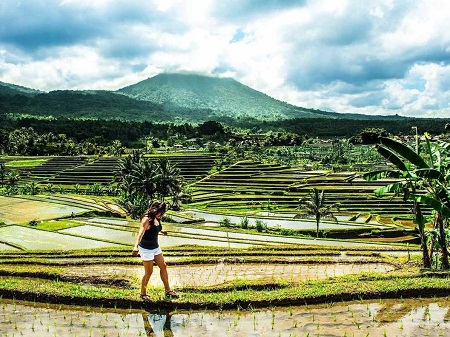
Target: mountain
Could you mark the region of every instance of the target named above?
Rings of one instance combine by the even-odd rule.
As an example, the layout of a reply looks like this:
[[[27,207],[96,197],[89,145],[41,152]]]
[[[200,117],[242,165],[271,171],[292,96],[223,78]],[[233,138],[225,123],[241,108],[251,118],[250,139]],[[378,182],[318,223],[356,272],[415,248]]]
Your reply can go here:
[[[7,113],[17,116],[43,116],[100,119],[107,119],[183,123],[196,123],[212,120],[223,122],[243,122],[274,121],[298,118],[369,119],[400,119],[400,117],[371,116],[356,114],[343,114],[299,107],[280,101],[229,78],[220,78],[189,74],[160,74],[116,91],[96,90],[75,91],[71,90],[59,90],[48,92],[43,92],[11,84],[0,82],[0,114]]]
[[[2,82],[0,80],[0,94],[11,95],[18,95],[33,96],[40,93],[44,93],[41,91],[16,85],[8,83]]]
[[[209,111],[211,117],[223,117],[244,118],[248,117],[260,120],[272,120],[296,118],[337,117],[336,114],[298,107],[282,102],[242,84],[231,78],[224,78],[212,77],[190,74],[174,74],[164,73],[118,90],[118,92],[139,100],[152,102],[163,106],[167,110],[182,108],[192,110],[202,110]]]
[[[45,117],[49,116],[58,117],[100,119],[110,119],[139,121],[144,120],[160,120],[164,118],[170,118],[171,116],[163,111],[162,107],[151,102],[139,101],[126,96],[109,91],[85,91],[58,90],[47,93],[43,93],[32,96],[17,95],[13,96],[0,94],[0,112],[10,113],[16,115],[28,115]]]

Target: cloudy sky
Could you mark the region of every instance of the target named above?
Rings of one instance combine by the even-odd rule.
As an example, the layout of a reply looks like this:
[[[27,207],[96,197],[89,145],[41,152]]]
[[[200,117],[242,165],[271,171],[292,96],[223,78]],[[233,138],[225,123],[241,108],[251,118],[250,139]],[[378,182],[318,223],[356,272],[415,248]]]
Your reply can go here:
[[[118,89],[164,72],[182,72],[229,77],[278,99],[300,106],[338,112],[429,117],[450,117],[450,0],[183,0],[0,0],[0,81],[47,91],[59,89]]]

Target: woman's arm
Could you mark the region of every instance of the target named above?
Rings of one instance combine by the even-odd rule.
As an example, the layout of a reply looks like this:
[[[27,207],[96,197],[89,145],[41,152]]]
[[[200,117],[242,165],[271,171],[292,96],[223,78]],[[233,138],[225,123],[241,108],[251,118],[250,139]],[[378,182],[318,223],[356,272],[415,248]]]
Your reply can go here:
[[[141,221],[140,228],[138,234],[136,238],[135,244],[133,250],[134,251],[138,251],[138,246],[140,242],[141,241],[146,229],[148,229],[149,225],[149,221],[148,217],[143,217]]]

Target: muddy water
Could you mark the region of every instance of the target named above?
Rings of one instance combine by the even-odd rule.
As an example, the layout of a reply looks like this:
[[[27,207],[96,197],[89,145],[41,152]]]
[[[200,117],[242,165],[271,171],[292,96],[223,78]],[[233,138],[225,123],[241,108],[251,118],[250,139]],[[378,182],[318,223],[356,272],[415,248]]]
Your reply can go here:
[[[117,311],[106,309],[44,305],[6,300],[0,300],[0,326],[1,336],[165,336],[183,337],[214,336],[234,337],[249,336],[255,337],[272,336],[294,337],[307,336],[405,336],[413,337],[432,336],[450,336],[450,298],[435,298],[433,299],[418,299],[363,301],[313,306],[301,306],[285,308],[273,308],[252,310],[171,312],[150,312],[133,310]]]
[[[364,272],[387,272],[394,269],[393,265],[379,263],[347,264],[338,263],[334,264],[275,264],[271,263],[263,264],[230,264],[221,263],[217,264],[176,266],[171,266],[168,268],[171,285],[178,288],[206,285],[215,285],[234,280],[239,279],[255,280],[260,279],[269,279],[277,280],[284,279],[292,282],[304,280],[314,280],[352,274],[358,274]],[[83,266],[69,267],[64,270],[70,274],[89,276],[103,276],[126,277],[135,276],[141,279],[144,273],[143,266],[103,265],[96,265],[94,266]],[[159,271],[156,267],[150,281],[150,286],[161,286],[161,281],[159,277]]]

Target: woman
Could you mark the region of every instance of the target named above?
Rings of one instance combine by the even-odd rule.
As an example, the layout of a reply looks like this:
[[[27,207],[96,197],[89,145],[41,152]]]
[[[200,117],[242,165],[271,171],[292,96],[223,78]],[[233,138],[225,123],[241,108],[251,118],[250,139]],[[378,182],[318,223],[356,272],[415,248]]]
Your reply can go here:
[[[180,296],[172,290],[171,290],[168,279],[167,267],[161,250],[158,243],[158,238],[159,232],[167,236],[167,232],[162,230],[161,218],[166,210],[166,203],[159,201],[155,201],[151,204],[150,208],[145,211],[142,217],[140,228],[132,254],[136,257],[139,251],[145,269],[145,273],[142,279],[140,296],[144,300],[150,300],[150,298],[147,294],[147,286],[151,275],[152,275],[154,262],[157,264],[160,270],[160,276],[165,288],[165,293],[167,298],[177,298]]]

